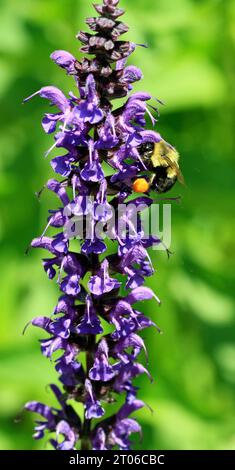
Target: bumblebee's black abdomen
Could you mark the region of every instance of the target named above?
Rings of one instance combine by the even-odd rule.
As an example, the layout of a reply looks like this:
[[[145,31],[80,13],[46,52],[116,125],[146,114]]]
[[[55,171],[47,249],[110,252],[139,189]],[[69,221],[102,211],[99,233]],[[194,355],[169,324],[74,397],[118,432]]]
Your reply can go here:
[[[167,174],[167,168],[165,167],[159,167],[156,169],[156,173],[152,186],[154,190],[155,190],[159,193],[163,193],[168,191],[173,187],[177,180],[177,176],[172,177],[168,177]]]

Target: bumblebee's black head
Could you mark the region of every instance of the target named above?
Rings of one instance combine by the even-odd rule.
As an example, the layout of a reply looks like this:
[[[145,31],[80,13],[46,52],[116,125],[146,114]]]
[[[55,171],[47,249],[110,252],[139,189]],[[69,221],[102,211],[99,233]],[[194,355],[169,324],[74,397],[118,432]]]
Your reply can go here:
[[[139,151],[141,155],[145,154],[147,153],[152,154],[152,153],[154,150],[154,143],[152,142],[145,142],[139,147]]]

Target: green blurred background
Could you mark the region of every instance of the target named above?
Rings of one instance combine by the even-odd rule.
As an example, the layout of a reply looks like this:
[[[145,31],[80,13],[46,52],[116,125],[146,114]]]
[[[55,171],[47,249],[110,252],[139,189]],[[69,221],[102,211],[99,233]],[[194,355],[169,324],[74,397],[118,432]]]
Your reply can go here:
[[[144,80],[135,88],[146,90],[164,101],[158,129],[165,138],[176,146],[182,155],[182,168],[187,184],[186,188],[176,186],[171,195],[182,195],[182,202],[173,206],[173,233],[172,250],[174,254],[169,261],[163,252],[153,252],[156,275],[148,283],[162,299],[160,308],[153,302],[146,303],[145,310],[160,326],[165,334],[159,335],[152,330],[144,334],[150,353],[150,369],[156,380],[151,386],[147,378],[140,378],[141,396],[154,410],[153,414],[145,410],[138,413],[145,433],[142,442],[137,441],[136,448],[151,449],[235,449],[235,345],[234,270],[233,257],[235,246],[234,234],[235,224],[232,214],[234,203],[234,87],[235,3],[229,0],[122,0],[122,6],[127,8],[125,20],[131,27],[127,37],[138,43],[148,43],[149,49],[138,48],[131,61],[144,70]],[[36,250],[25,256],[24,252],[31,238],[40,234],[44,226],[48,207],[56,207],[55,197],[44,194],[40,204],[33,195],[53,173],[48,162],[42,156],[51,143],[50,137],[44,135],[40,123],[41,116],[48,108],[48,104],[37,97],[24,108],[21,100],[44,85],[61,86],[65,91],[74,90],[73,80],[69,78],[49,60],[49,54],[56,49],[66,49],[79,57],[75,33],[83,26],[84,18],[93,14],[90,0],[0,0],[0,97],[1,101],[0,150],[0,183],[1,213],[0,217],[1,267],[0,295],[1,301],[0,362],[0,449],[45,449],[45,443],[35,443],[32,439],[32,416],[20,414],[24,402],[31,399],[45,400],[49,405],[53,400],[45,385],[56,379],[52,364],[40,355],[38,341],[42,335],[37,329],[29,328],[25,336],[20,335],[24,326],[33,316],[50,314],[56,302],[57,294],[56,284],[48,281],[40,265],[40,252]]]

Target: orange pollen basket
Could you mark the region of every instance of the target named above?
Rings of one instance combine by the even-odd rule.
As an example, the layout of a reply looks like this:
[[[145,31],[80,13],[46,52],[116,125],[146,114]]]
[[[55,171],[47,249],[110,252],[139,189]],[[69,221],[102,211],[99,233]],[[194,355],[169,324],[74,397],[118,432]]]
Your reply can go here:
[[[149,189],[150,185],[148,181],[144,178],[137,178],[133,183],[132,188],[134,192],[141,193],[146,193]]]

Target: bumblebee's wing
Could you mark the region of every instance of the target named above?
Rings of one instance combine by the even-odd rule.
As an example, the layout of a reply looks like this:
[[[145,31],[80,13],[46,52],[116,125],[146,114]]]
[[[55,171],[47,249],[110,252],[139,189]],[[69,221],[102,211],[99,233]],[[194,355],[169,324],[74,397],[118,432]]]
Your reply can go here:
[[[177,177],[179,182],[183,185],[186,186],[185,180],[183,175],[180,169],[178,169],[178,173]]]
[[[168,164],[170,168],[172,168],[176,173],[178,180],[181,184],[185,185],[185,181],[182,173],[177,163],[172,161],[169,157],[165,155],[164,158]]]

